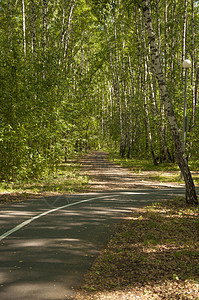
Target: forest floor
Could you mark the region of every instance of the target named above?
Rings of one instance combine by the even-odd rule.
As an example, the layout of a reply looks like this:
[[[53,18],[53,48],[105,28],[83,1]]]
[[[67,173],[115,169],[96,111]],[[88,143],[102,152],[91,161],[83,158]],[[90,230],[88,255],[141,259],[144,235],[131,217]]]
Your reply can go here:
[[[77,291],[76,300],[99,300],[108,299],[112,300],[129,299],[199,299],[199,220],[198,222],[199,211],[199,207],[187,207],[184,198],[175,198],[175,199],[132,211],[131,215],[126,218],[116,226],[115,233],[106,247],[101,253],[85,276],[81,288]],[[87,176],[91,176],[89,184],[91,191],[97,191],[120,190],[154,188],[183,187],[184,183],[170,182],[161,182],[157,180],[153,180],[155,171],[133,172],[107,161],[107,153],[96,153],[86,156],[81,160],[83,171]],[[160,175],[171,177],[180,171],[172,172],[156,172],[155,179]]]
[[[0,205],[3,204],[13,202],[21,202],[25,200],[48,196],[53,196],[59,194],[70,194],[74,193],[83,192],[88,189],[88,177],[85,175],[81,175],[79,171],[80,165],[78,162],[78,156],[75,156],[60,164],[55,172],[51,174],[47,175],[40,179],[34,178],[31,180],[18,181],[14,180],[9,183],[3,181],[0,185]]]
[[[184,187],[184,182],[178,180],[180,177],[180,170],[142,170],[136,167],[136,161],[135,163],[135,167],[129,167],[128,164],[119,165],[119,161],[114,159],[113,160],[114,162],[108,160],[108,153],[104,152],[98,152],[96,151],[82,157],[80,161],[81,165],[81,176],[85,175],[89,177],[89,186],[88,184],[89,191],[97,192],[102,191],[118,190],[131,189],[154,188],[180,187]],[[192,172],[192,174],[198,178],[199,172]]]
[[[112,157],[112,162],[108,161],[108,153],[102,152],[98,155],[99,152],[93,152],[93,154],[83,155],[81,159],[76,156],[59,165],[57,171],[43,178],[24,181],[12,181],[9,183],[4,182],[0,183],[0,205],[6,203],[19,201],[23,201],[27,199],[32,199],[44,196],[51,196],[59,194],[75,193],[110,190],[132,189],[151,188],[180,187],[184,187],[184,184],[182,180],[180,182],[180,174],[179,170],[174,170],[173,165],[171,170],[155,169],[150,170],[153,166],[149,165],[143,170],[144,163],[136,159],[130,163],[124,160],[122,161],[122,166],[119,165],[121,161]],[[199,185],[199,171],[192,171],[192,175],[195,180],[195,183]]]
[[[135,210],[115,227],[115,233],[101,254],[95,261],[91,268],[85,275],[81,288],[77,291],[76,300],[107,299],[113,300],[128,299],[199,299],[199,207],[186,207],[184,198],[176,198],[171,201],[162,202],[140,209]],[[140,189],[152,189],[185,187],[183,183],[170,179],[178,175],[179,171],[132,171],[108,161],[108,154],[104,152],[94,152],[82,157],[77,168],[73,169],[74,161],[63,164],[55,176],[47,181],[42,181],[21,185],[13,184],[11,189],[0,191],[0,203],[2,204],[14,201],[20,201],[46,195],[53,195],[59,193],[98,192]],[[166,183],[160,179],[167,177]],[[194,172],[197,177],[199,172]]]

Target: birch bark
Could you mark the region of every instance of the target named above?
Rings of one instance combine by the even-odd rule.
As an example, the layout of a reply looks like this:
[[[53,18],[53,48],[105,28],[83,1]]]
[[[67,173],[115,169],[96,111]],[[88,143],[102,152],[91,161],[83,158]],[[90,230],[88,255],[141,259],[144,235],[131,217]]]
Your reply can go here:
[[[30,16],[31,24],[31,45],[32,53],[35,54],[36,52],[36,24],[35,26],[36,20],[35,5],[35,4],[34,0],[31,0],[31,18]]]
[[[195,52],[196,47],[195,36],[195,16],[194,11],[195,7],[194,0],[192,0],[191,3],[191,11],[192,9],[191,18],[191,29],[192,34],[191,45],[191,59],[192,63],[191,74],[192,96],[192,112],[189,124],[188,132],[192,132],[194,128],[196,115],[197,100],[197,96],[198,76],[198,71],[196,68],[196,63],[197,65]],[[188,160],[191,156],[191,151],[193,146],[193,142],[191,140],[189,143],[189,151],[187,157]],[[195,72],[195,68],[196,70],[196,81],[194,86]]]
[[[68,47],[70,35],[71,22],[72,22],[73,11],[75,6],[75,0],[72,0],[70,4],[68,15],[67,24],[66,28],[63,34],[62,39],[63,39],[65,35],[64,55],[64,59],[68,58],[67,57],[68,51]]]
[[[151,123],[150,125],[149,110],[148,108],[149,106],[147,93],[149,88],[148,86],[150,81],[149,78],[148,73],[149,75],[149,62],[146,44],[146,34],[144,29],[143,28],[141,16],[140,14],[140,20],[141,32],[142,40],[140,41],[142,46],[142,53],[144,60],[142,73],[144,74],[142,85],[142,92],[144,100],[144,109],[145,115],[146,129],[148,137],[149,147],[150,145],[150,150],[154,165],[158,165],[158,163],[155,154],[153,145],[152,132]],[[160,52],[160,47],[159,50]],[[154,99],[155,101],[155,96]]]
[[[186,40],[187,24],[187,0],[185,0],[184,4],[184,8],[183,23],[183,28],[182,43],[182,61],[186,60],[185,59],[186,51]]]
[[[174,143],[177,162],[183,175],[185,181],[186,191],[186,202],[189,204],[198,204],[196,192],[194,184],[184,152],[180,132],[174,112],[170,97],[168,93],[166,81],[164,77],[162,68],[161,63],[160,56],[157,49],[156,39],[152,24],[152,20],[151,13],[150,4],[148,0],[142,0],[142,5],[145,22],[147,32],[151,50],[152,63],[155,71],[158,82],[159,87],[161,96],[163,101],[167,117],[170,125],[170,129],[172,134]]]
[[[123,158],[124,157],[126,148],[125,144],[124,135],[123,124],[122,111],[122,107],[120,93],[119,73],[118,68],[119,61],[118,54],[117,44],[116,40],[117,36],[117,29],[115,23],[114,26],[114,47],[115,53],[113,53],[108,29],[108,25],[104,19],[104,22],[106,31],[107,43],[109,51],[109,60],[111,72],[114,95],[117,103],[117,108],[119,113],[120,131],[120,154]]]
[[[150,123],[149,116],[148,106],[147,99],[147,90],[146,92],[147,84],[147,73],[148,75],[147,69],[147,65],[145,61],[144,71],[145,75],[143,86],[144,105],[144,106],[146,121],[146,128],[148,136],[149,142],[150,150],[154,165],[158,165],[155,155],[155,153],[153,147],[152,136]]]
[[[43,51],[45,55],[46,48],[46,44],[47,38],[46,33],[47,35],[47,8],[48,4],[47,0],[43,0],[42,5],[43,3],[43,21],[42,36],[42,41]]]
[[[24,53],[24,57],[26,57],[26,29],[25,14],[25,5],[24,0],[22,0],[22,13],[23,29],[23,41]]]

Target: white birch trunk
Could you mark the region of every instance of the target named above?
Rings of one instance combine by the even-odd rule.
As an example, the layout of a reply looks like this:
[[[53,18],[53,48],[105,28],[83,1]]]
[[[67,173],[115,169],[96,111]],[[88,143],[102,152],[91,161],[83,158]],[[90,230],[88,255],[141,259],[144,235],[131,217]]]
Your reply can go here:
[[[47,6],[48,4],[47,0],[43,0],[43,21],[42,36],[42,42],[43,50],[44,54],[46,50],[46,46],[47,36],[46,38],[47,30]]]
[[[191,7],[192,11],[191,18],[192,38],[191,43],[191,63],[192,61],[191,76],[192,94],[192,112],[188,130],[190,132],[192,132],[194,127],[195,122],[196,108],[196,103],[197,103],[196,99],[197,99],[195,90],[197,85],[195,83],[194,85],[195,71],[195,64],[196,60],[195,53],[195,29],[194,18],[195,20],[194,13],[194,0],[192,0],[191,3]],[[193,143],[191,140],[189,143],[189,149],[187,157],[188,161],[191,156],[191,152],[193,144]],[[197,77],[198,75],[196,73],[196,83],[197,81]]]
[[[118,65],[117,67],[118,61],[117,45],[116,40],[115,41],[115,62],[113,59],[113,54],[110,39],[108,30],[108,26],[106,22],[105,21],[105,25],[107,41],[109,52],[109,60],[111,72],[113,89],[115,98],[117,103],[117,108],[119,113],[120,131],[120,153],[122,157],[124,154],[124,148],[123,150],[124,144],[124,139],[123,126],[122,109],[120,93],[120,87],[118,69]],[[115,38],[116,39],[117,32],[116,31],[116,27],[115,25],[114,32]]]
[[[26,57],[26,29],[25,14],[25,5],[24,0],[22,0],[22,13],[23,29],[23,41],[24,53],[24,57]]]
[[[182,43],[182,61],[184,61],[186,57],[185,58],[186,52],[186,40],[187,24],[187,0],[184,0],[184,9],[183,24],[183,28]]]
[[[167,117],[169,122],[172,135],[175,147],[176,158],[181,171],[183,175],[185,181],[186,191],[186,199],[187,203],[192,204],[198,204],[196,192],[194,184],[188,165],[185,155],[181,139],[181,135],[178,126],[171,101],[168,93],[166,81],[163,74],[160,58],[160,56],[158,53],[155,36],[154,29],[153,31],[151,12],[149,2],[148,0],[143,0],[142,2],[143,6],[143,10],[146,27],[151,50],[152,61],[158,82],[161,96],[163,101]]]
[[[63,52],[63,58],[66,59],[67,57],[68,47],[70,36],[70,30],[72,21],[73,13],[76,1],[77,0],[71,0],[69,6],[68,11],[67,20],[65,20],[66,18],[66,1],[64,1],[63,6],[62,20],[61,37],[61,42],[60,49],[61,47],[61,52]],[[58,62],[61,63],[61,61]]]
[[[36,24],[35,26],[36,20],[35,5],[35,4],[34,0],[31,0],[31,19],[30,17],[31,25],[31,45],[32,53],[35,54],[36,52]]]

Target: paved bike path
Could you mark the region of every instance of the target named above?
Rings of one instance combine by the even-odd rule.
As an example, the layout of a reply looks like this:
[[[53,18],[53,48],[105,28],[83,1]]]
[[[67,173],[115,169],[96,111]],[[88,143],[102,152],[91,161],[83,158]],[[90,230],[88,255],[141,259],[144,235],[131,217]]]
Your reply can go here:
[[[174,194],[184,194],[184,189],[162,189],[161,190],[151,189],[121,191],[102,193],[95,193],[71,195],[55,196],[26,201],[23,203],[14,203],[1,207],[0,216],[0,299],[3,300],[37,300],[35,299],[45,300],[72,299],[75,294],[73,287],[77,287],[80,283],[85,273],[99,252],[109,239],[116,223],[133,209],[139,207],[144,206],[154,201],[161,201],[173,197]],[[5,232],[9,234],[5,238]]]

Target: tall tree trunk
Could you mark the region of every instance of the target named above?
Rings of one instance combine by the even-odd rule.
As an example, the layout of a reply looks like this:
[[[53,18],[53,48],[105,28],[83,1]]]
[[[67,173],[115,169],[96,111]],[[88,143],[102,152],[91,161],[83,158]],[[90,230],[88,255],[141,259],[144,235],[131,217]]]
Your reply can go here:
[[[147,63],[145,62],[144,70],[145,76],[143,84],[143,91],[144,103],[144,107],[146,122],[146,127],[148,138],[150,149],[151,155],[153,160],[153,164],[155,165],[159,165],[158,164],[155,154],[153,146],[152,135],[150,123],[148,107],[147,98],[147,72]]]
[[[30,19],[31,33],[31,48],[33,55],[36,53],[36,17],[35,8],[35,4],[34,0],[31,0],[31,15]]]
[[[167,30],[168,24],[167,26],[168,18],[168,5],[167,0],[165,0],[165,6],[164,21],[165,25],[164,36],[165,40],[164,45],[164,53],[165,67],[165,71],[164,69],[165,75],[166,80],[167,78],[167,68],[168,58],[167,60],[168,56],[167,52],[168,38]]]
[[[147,51],[146,40],[146,33],[145,31],[142,23],[141,12],[140,12],[141,40],[140,42],[142,46],[142,53],[144,60],[143,65],[143,69],[142,73],[144,74],[143,78],[142,87],[142,92],[144,100],[144,111],[145,115],[146,129],[148,137],[147,139],[149,143],[150,149],[151,154],[154,165],[158,165],[158,163],[155,155],[152,136],[153,128],[151,125],[149,114],[149,104],[147,93],[149,88],[150,82],[150,74],[148,77],[149,71],[149,60]],[[153,110],[154,106],[152,109],[152,115],[154,116],[153,112],[154,113],[156,113],[157,112]],[[155,95],[153,95],[153,100],[151,101],[155,101]],[[160,48],[159,46],[159,50],[160,52]],[[153,87],[152,90],[153,92]]]
[[[133,71],[132,70],[131,62],[131,58],[132,57],[128,56],[128,60],[129,70],[131,77],[131,79],[129,89],[129,132],[128,149],[127,158],[130,158],[133,146],[133,123],[132,106],[132,101],[135,96],[135,91],[134,93],[135,85],[135,75]]]
[[[182,39],[182,63],[186,58],[186,43],[187,27],[187,0],[184,0],[184,7],[183,22]],[[185,80],[183,80],[185,76],[185,68],[182,68],[182,74],[181,83]]]
[[[59,65],[62,65],[62,69],[65,70],[65,71],[68,77],[67,70],[68,72],[67,62],[68,64],[69,48],[69,43],[71,35],[71,29],[73,14],[75,6],[76,0],[70,0],[70,3],[68,0],[64,0],[63,2],[62,19],[61,32],[60,41],[59,46],[60,44],[59,57]],[[70,48],[73,49],[73,48],[74,47]],[[72,53],[71,56],[72,58]]]
[[[191,3],[192,10],[191,21],[192,36],[191,45],[191,59],[192,63],[191,74],[192,95],[192,112],[190,120],[189,125],[188,131],[191,133],[193,131],[195,123],[196,112],[197,100],[197,91],[196,91],[198,83],[198,75],[199,68],[198,71],[195,67],[196,61],[195,48],[195,25],[194,20],[195,22],[194,11],[194,0],[192,0]],[[193,144],[193,141],[190,141],[189,144],[189,149],[187,157],[188,161],[191,156],[191,152]],[[194,85],[195,72],[195,68],[196,70],[196,81]]]
[[[186,200],[188,204],[198,204],[196,192],[194,184],[189,168],[185,155],[181,139],[180,131],[178,127],[177,121],[175,116],[172,104],[168,93],[166,81],[164,77],[159,53],[158,52],[156,43],[155,34],[153,29],[150,5],[148,0],[144,0],[142,1],[144,17],[150,45],[151,51],[152,61],[158,82],[161,95],[164,105],[168,120],[170,125],[170,129],[172,134],[175,147],[175,152],[177,161],[184,178],[185,182],[186,190]]]
[[[110,36],[109,37],[108,26],[106,22],[105,23],[106,35],[107,39],[107,43],[109,51],[109,60],[111,72],[113,89],[115,98],[117,103],[117,109],[119,114],[120,134],[120,154],[123,158],[124,157],[126,149],[125,141],[124,136],[123,122],[122,113],[122,107],[120,91],[119,73],[118,68],[118,53],[116,39],[117,34],[116,23],[114,26],[114,32],[115,54],[115,60],[114,62],[114,57],[111,45]]]
[[[115,72],[116,80],[118,88],[118,106],[120,122],[120,154],[123,158],[125,156],[126,148],[126,143],[124,131],[124,127],[123,112],[122,107],[121,90],[120,85],[119,66],[119,58],[117,42],[117,20],[117,13],[116,11],[114,18],[114,43],[115,67]]]
[[[199,66],[197,69],[196,75],[195,90],[195,95],[194,108],[195,114],[196,112],[196,108],[198,105],[198,92],[199,78]]]
[[[25,5],[24,0],[22,0],[22,14],[23,30],[23,41],[24,53],[24,57],[26,57],[26,29],[25,14]]]
[[[45,55],[46,50],[47,32],[47,10],[48,2],[47,0],[43,0],[43,21],[42,36],[42,42],[43,52]]]
[[[156,8],[157,24],[157,46],[159,54],[160,54],[161,50],[161,30],[160,15],[159,2],[161,1],[157,0],[156,1]]]
[[[184,0],[184,8],[183,23],[182,41],[182,61],[186,60],[185,59],[186,51],[186,40],[187,24],[187,0]]]
[[[170,161],[171,161],[170,151],[169,151],[167,143],[167,134],[166,136],[167,129],[167,125],[165,121],[165,110],[164,105],[162,101],[160,101],[160,111],[162,123],[160,127],[159,135],[161,136],[160,155],[160,162],[165,161],[163,160]],[[165,25],[164,34],[164,42],[162,47],[164,47],[164,74],[166,82],[167,80],[167,46],[168,42],[167,33],[167,27],[168,7],[167,0],[165,0],[164,7],[165,8],[164,15],[164,27]],[[158,34],[157,41],[157,45],[159,56],[161,53],[161,28],[160,13],[159,9],[160,1],[156,0],[157,10],[157,25],[158,31],[157,29]],[[152,73],[155,78],[155,75],[153,71]],[[152,81],[155,82],[155,80]]]
[[[70,33],[70,29],[72,21],[73,12],[75,5],[76,0],[72,0],[74,1],[71,1],[70,7],[68,15],[67,26],[66,36],[65,43],[65,57],[67,57],[68,46],[69,42]]]

